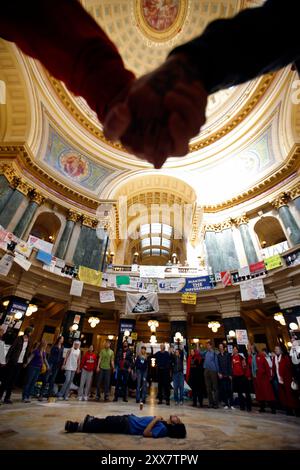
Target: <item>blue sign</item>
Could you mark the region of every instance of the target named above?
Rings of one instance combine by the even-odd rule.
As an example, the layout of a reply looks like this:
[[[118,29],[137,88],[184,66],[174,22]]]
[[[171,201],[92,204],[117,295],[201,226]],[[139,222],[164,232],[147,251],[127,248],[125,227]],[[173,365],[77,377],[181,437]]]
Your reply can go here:
[[[211,275],[207,276],[205,276],[190,278],[186,278],[185,281],[185,285],[181,290],[181,292],[198,292],[202,290],[208,290],[213,288],[214,286],[214,277]]]

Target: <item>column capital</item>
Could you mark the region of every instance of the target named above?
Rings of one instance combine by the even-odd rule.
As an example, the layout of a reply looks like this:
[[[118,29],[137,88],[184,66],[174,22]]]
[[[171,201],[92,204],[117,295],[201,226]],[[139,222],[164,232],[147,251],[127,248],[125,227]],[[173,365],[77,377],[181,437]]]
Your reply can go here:
[[[299,197],[300,197],[300,183],[298,183],[286,194],[288,194],[291,200],[293,200]]]
[[[69,209],[67,215],[67,220],[69,220],[75,223],[80,220],[81,215],[77,212],[71,209]]]
[[[281,193],[278,197],[274,199],[271,203],[274,208],[278,210],[279,208],[283,206],[288,205],[289,197],[290,196],[286,193]]]
[[[239,216],[234,219],[234,222],[237,227],[240,227],[238,226],[245,224],[246,226],[249,222],[249,219],[246,214],[243,214]]]
[[[45,200],[45,197],[39,192],[37,190],[33,190],[30,196],[30,200],[33,202],[34,202],[40,206]]]
[[[82,223],[82,225],[84,225],[91,228],[96,228],[98,225],[98,219],[83,214],[81,217]]]
[[[0,166],[0,170],[3,175],[4,175],[8,182],[11,187],[16,188],[17,185],[19,181],[19,179],[15,171],[10,165],[4,164]]]
[[[19,180],[16,187],[17,190],[26,196],[27,196],[29,192],[33,190],[33,188],[22,179],[19,179]]]
[[[220,232],[222,230],[221,225],[221,223],[217,223],[215,224],[205,224],[205,232],[210,231],[216,232]]]

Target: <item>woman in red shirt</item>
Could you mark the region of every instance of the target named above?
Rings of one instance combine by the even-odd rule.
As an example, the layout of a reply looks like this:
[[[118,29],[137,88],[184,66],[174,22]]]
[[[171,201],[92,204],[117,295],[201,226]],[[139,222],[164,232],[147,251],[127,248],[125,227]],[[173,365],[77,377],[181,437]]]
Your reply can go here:
[[[87,401],[89,396],[94,370],[96,369],[97,361],[97,357],[94,352],[94,348],[92,344],[84,355],[81,362],[81,375],[80,386],[78,392],[78,398],[81,402],[83,400]]]
[[[232,363],[232,372],[233,388],[233,392],[238,393],[239,402],[241,410],[245,410],[245,406],[249,413],[252,409],[252,405],[250,392],[249,381],[250,379],[249,374],[249,370],[245,358],[240,354],[237,346],[233,346]],[[245,399],[244,395],[245,393],[246,399]]]
[[[248,362],[249,368],[253,381],[256,398],[260,405],[259,412],[265,412],[266,402],[269,402],[272,414],[276,414],[275,403],[275,398],[271,382],[272,377],[269,365],[263,352],[259,353],[254,343],[251,347],[251,353],[248,358]]]

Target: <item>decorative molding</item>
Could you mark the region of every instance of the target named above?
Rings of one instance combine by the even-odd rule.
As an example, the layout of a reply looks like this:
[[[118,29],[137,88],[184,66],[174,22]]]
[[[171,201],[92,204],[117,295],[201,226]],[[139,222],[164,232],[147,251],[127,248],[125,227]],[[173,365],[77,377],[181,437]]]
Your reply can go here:
[[[278,210],[279,208],[283,206],[288,205],[289,199],[289,195],[286,193],[281,193],[276,199],[271,202],[272,206],[276,209]]]
[[[242,215],[235,218],[234,221],[235,224],[238,228],[240,225],[247,224],[249,223],[249,219],[246,214],[242,214]]]
[[[82,221],[82,225],[95,229],[98,225],[98,223],[99,223],[97,219],[86,215],[82,215],[81,219]]]
[[[226,229],[231,229],[234,223],[234,219],[230,218],[228,219],[227,219],[221,223],[221,229],[222,231]]]
[[[293,200],[299,197],[300,197],[300,183],[297,183],[291,190],[287,192],[287,193],[292,201]]]
[[[271,73],[263,76],[253,94],[245,104],[243,107],[227,124],[207,138],[194,142],[189,145],[189,153],[194,152],[210,145],[225,136],[241,123],[250,113],[271,85],[277,73]],[[73,101],[71,97],[67,92],[63,83],[55,79],[51,75],[47,74],[50,81],[55,91],[64,105],[80,125],[82,126],[104,143],[118,150],[127,152],[122,145],[123,144],[112,142],[104,137],[103,131],[90,121],[80,109],[78,105]]]
[[[221,227],[221,223],[217,223],[215,224],[205,224],[205,232],[211,231],[215,232],[219,232],[222,231]]]
[[[36,203],[40,206],[44,201],[45,203],[45,198],[41,193],[36,190],[35,190],[31,193],[30,197],[31,201]]]
[[[14,169],[9,165],[5,164],[1,164],[0,169],[0,173],[4,175],[8,182],[11,187],[15,189],[17,187],[19,180]]]
[[[76,223],[76,222],[80,220],[81,216],[79,213],[70,209],[69,208],[67,216],[67,220],[69,220]]]
[[[26,183],[23,179],[19,179],[19,180],[16,186],[16,189],[20,192],[26,196],[27,196],[29,192],[33,191],[33,187],[32,187]]]

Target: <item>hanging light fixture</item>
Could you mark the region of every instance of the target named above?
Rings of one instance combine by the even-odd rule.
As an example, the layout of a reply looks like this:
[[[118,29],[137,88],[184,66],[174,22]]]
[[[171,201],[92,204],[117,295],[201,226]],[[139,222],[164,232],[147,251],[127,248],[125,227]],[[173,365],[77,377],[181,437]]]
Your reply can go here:
[[[155,333],[157,328],[159,327],[159,322],[156,320],[149,320],[148,323],[149,328],[150,326],[150,331],[153,333]]]
[[[221,326],[219,322],[217,321],[210,321],[208,324],[208,328],[211,328],[214,333],[216,333],[220,327]]]
[[[38,307],[34,304],[29,304],[29,306],[28,307],[25,315],[29,317],[30,316],[38,310]]]
[[[2,303],[4,307],[7,307],[9,303],[9,300],[4,300],[6,301],[2,301],[4,302]]]
[[[114,339],[114,335],[110,335],[112,334],[108,335],[108,340],[110,340],[110,341]]]
[[[22,318],[23,314],[22,312],[19,312],[15,313],[14,317],[16,320],[20,320]]]
[[[75,323],[71,326],[71,330],[74,331],[78,330],[79,326],[77,323]]]
[[[150,343],[152,344],[156,344],[157,343],[157,339],[155,334],[152,334],[150,338]]]
[[[283,314],[280,312],[274,314],[274,320],[278,321],[281,325],[285,326],[286,324]]]
[[[200,339],[199,341],[199,338],[194,338],[193,340],[192,338],[192,343],[196,344],[199,343]]]
[[[99,324],[100,320],[98,317],[90,317],[88,320],[88,322],[92,328],[94,328]]]
[[[125,330],[124,333],[124,337],[129,337],[130,335],[130,331],[129,330]]]
[[[234,330],[230,330],[229,333],[228,333],[231,338],[237,337],[236,336],[236,334]]]
[[[298,326],[295,322],[291,322],[289,325],[289,328],[292,330],[298,330]]]

